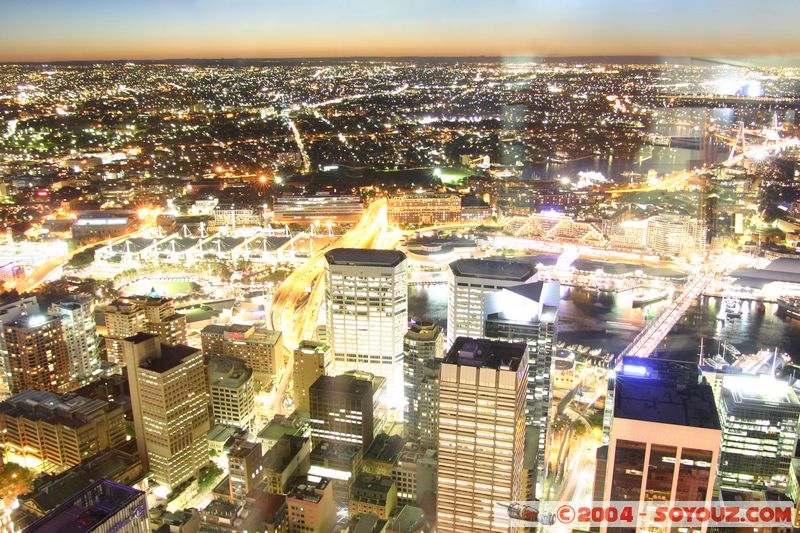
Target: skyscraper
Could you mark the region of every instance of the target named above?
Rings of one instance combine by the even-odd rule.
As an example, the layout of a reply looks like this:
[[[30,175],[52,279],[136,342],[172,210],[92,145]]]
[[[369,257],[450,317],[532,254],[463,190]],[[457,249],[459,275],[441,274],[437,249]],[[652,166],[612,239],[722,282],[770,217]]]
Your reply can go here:
[[[0,306],[0,393],[3,397],[8,396],[11,392],[11,384],[10,367],[8,359],[8,353],[2,326],[17,320],[20,316],[27,315],[34,315],[39,313],[39,305],[35,296],[24,297]]]
[[[151,333],[140,333],[126,339],[123,344],[123,352],[127,368],[136,437],[141,461],[157,483],[172,488],[195,475],[208,459],[208,447],[206,434],[209,429],[208,397],[202,355],[199,350],[183,345],[167,345],[159,342],[159,336]]]
[[[790,462],[795,455],[800,421],[800,402],[791,386],[787,383],[765,375],[730,374],[724,376],[718,408],[722,432],[722,442],[719,466],[720,485],[727,488],[740,488],[755,490],[767,488],[784,492],[787,488]]]
[[[460,259],[450,264],[449,275],[449,284],[447,338],[446,349],[451,346],[457,337],[462,336],[482,338],[484,334],[485,299],[486,295],[507,287],[523,284],[535,276],[535,270],[532,266],[522,263],[503,260],[475,259]]]
[[[39,314],[26,317],[22,317],[4,326],[4,334],[9,363],[11,392],[15,394],[29,389],[46,390],[57,392],[65,392],[71,389],[69,352],[65,341],[60,318]]]
[[[527,426],[530,430],[526,446],[537,448],[526,452],[536,460],[530,467],[535,471],[532,480],[536,483],[530,489],[533,495],[540,495],[546,473],[545,451],[552,393],[551,373],[552,357],[556,340],[558,307],[560,299],[560,284],[556,282],[544,282],[538,281],[506,288],[486,295],[485,306],[485,338],[527,343],[529,347],[529,378],[526,411]]]
[[[299,412],[310,413],[310,403],[309,390],[319,377],[331,374],[332,361],[330,355],[330,349],[326,344],[316,341],[303,340],[294,352],[294,368],[293,372],[294,390],[293,394],[295,409]]]
[[[98,342],[94,312],[94,300],[89,294],[71,296],[52,304],[48,311],[49,315],[60,317],[64,338],[68,350],[70,366],[70,375],[73,380],[80,382],[90,378],[99,365],[98,352]]]
[[[124,364],[122,346],[124,339],[144,331],[145,317],[144,312],[140,306],[134,303],[121,300],[117,300],[109,304],[101,307],[105,321],[106,326],[105,345],[107,361],[114,363]]]
[[[385,381],[383,377],[367,375],[361,376],[348,373],[333,377],[329,376],[321,376],[310,388],[310,408],[312,439],[315,446],[322,442],[340,442],[359,445],[366,451],[380,428],[376,422],[378,396]]]
[[[338,374],[354,368],[387,378],[387,405],[402,410],[403,400],[403,368],[403,338],[407,330],[407,287],[406,256],[400,251],[338,248],[325,253],[327,264],[325,273],[327,320],[327,331],[334,354],[334,372]]]
[[[174,299],[161,297],[153,290],[145,297],[130,298],[131,300],[142,308],[144,313],[144,327],[143,331],[159,335],[163,344],[186,344],[186,316],[176,312]]]
[[[255,416],[255,410],[253,372],[241,359],[229,356],[213,357],[208,362],[208,371],[209,387],[214,423],[234,426],[246,429],[251,429]]]
[[[404,379],[405,391],[404,430],[406,438],[416,441],[420,436],[422,411],[429,411],[433,406],[423,403],[422,394],[423,383],[426,378],[425,369],[426,363],[443,356],[443,332],[440,326],[430,323],[418,323],[411,325],[404,338]]]
[[[439,387],[439,431],[437,499],[437,531],[444,533],[458,533],[466,531],[498,532],[509,530],[494,524],[493,502],[524,499],[524,474],[522,468],[525,437],[525,408],[528,377],[528,346],[523,343],[512,343],[457,337],[442,363]]]
[[[672,361],[626,357],[616,377],[612,402],[608,445],[598,449],[598,456],[606,458],[598,462],[595,483],[595,498],[605,501],[711,501],[720,447],[721,432],[712,390],[699,373],[696,365]],[[636,530],[649,526],[644,518]]]

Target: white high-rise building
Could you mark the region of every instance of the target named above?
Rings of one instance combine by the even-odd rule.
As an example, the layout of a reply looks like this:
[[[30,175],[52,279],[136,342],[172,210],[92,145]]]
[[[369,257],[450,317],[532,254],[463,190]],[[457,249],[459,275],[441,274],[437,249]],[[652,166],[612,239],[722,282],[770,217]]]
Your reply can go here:
[[[98,347],[98,340],[96,332],[96,324],[94,316],[94,300],[89,294],[71,296],[52,304],[48,310],[48,314],[60,317],[65,341],[68,349],[70,364],[70,373],[73,380],[80,382],[88,380],[99,366]]]
[[[495,502],[523,501],[525,493],[526,474],[523,470],[525,435],[525,408],[528,383],[528,346],[523,343],[510,343],[460,337],[456,340],[441,365],[439,389],[439,429],[437,503],[437,531],[441,533],[482,532],[509,532],[508,525],[501,526],[497,523],[502,517],[494,517]]]
[[[339,374],[352,369],[369,372],[387,379],[387,397],[385,403],[392,408],[403,409],[403,339],[407,329],[407,265],[405,255],[400,251],[338,248],[325,253],[327,264],[325,274],[326,287],[327,332],[334,356],[334,373]]]
[[[457,337],[462,336],[480,338],[484,336],[485,298],[487,294],[527,282],[535,276],[535,267],[524,263],[501,260],[477,259],[461,259],[450,263],[447,334],[446,348],[451,346]]]
[[[123,355],[127,369],[136,438],[140,459],[145,468],[150,470],[152,479],[160,485],[173,488],[190,478],[198,475],[199,470],[208,460],[208,443],[206,435],[210,428],[208,407],[209,399],[202,354],[200,350],[188,346],[161,344],[159,335],[148,333],[139,333],[122,341]]]

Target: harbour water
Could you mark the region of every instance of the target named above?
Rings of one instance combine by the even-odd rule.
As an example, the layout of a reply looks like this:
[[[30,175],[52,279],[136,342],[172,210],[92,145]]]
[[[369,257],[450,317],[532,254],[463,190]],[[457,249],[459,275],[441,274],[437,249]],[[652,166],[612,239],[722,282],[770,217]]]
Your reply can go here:
[[[756,302],[742,302],[741,317],[735,319],[719,320],[722,303],[721,298],[711,297],[694,306],[674,329],[658,353],[671,358],[692,359],[698,355],[701,335],[704,339],[704,353],[716,352],[719,341],[727,341],[746,354],[765,348],[776,348],[791,355],[795,361],[800,361],[800,321],[778,315],[777,304],[766,304],[764,311],[759,312]],[[559,339],[568,345],[579,344],[611,353],[619,353],[643,327],[646,319],[653,317],[666,302],[660,302],[640,308],[633,307],[631,294],[596,293],[566,287],[562,292],[559,314]],[[434,321],[446,328],[448,287],[441,285],[409,288],[409,319]]]

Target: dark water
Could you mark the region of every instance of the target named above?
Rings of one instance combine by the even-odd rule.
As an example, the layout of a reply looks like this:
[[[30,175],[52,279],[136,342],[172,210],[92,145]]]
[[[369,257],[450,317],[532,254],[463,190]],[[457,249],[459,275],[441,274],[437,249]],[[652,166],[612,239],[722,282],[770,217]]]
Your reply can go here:
[[[692,359],[699,352],[700,336],[704,337],[704,352],[716,352],[720,339],[729,342],[745,353],[751,353],[763,348],[774,348],[790,354],[796,361],[800,359],[800,321],[778,316],[776,304],[767,304],[764,313],[758,312],[755,302],[743,302],[741,318],[722,322],[717,319],[721,304],[720,298],[704,298],[700,304],[689,310],[683,320],[677,324],[658,353],[674,358]],[[642,308],[633,308],[630,294],[592,293],[580,289],[564,288],[559,313],[559,339],[568,344],[579,344],[617,354],[632,340],[645,324],[645,320],[653,317],[666,302],[661,302]],[[447,328],[447,286],[411,287],[409,294],[409,318],[432,321]]]

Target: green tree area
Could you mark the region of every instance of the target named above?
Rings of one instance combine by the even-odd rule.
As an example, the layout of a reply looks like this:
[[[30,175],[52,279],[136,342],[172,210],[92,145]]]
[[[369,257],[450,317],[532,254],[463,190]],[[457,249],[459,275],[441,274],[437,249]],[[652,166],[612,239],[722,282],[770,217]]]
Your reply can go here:
[[[0,473],[0,487],[2,487],[2,496],[4,504],[8,507],[13,503],[15,499],[29,491],[29,488],[36,476],[34,471],[23,467],[15,463],[6,463]]]
[[[201,468],[198,477],[198,486],[201,491],[209,490],[212,488],[215,481],[223,472],[222,470],[212,463]]]

